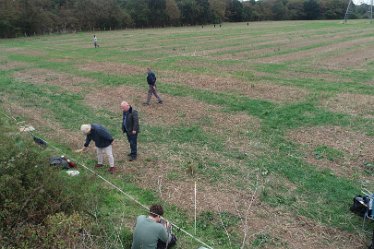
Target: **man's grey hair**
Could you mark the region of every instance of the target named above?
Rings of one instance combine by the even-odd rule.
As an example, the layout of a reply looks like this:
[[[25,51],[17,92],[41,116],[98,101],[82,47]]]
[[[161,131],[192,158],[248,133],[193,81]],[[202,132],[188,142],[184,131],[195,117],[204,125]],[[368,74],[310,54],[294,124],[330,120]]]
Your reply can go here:
[[[82,124],[80,129],[83,133],[84,134],[86,135],[90,133],[91,129],[91,124]]]

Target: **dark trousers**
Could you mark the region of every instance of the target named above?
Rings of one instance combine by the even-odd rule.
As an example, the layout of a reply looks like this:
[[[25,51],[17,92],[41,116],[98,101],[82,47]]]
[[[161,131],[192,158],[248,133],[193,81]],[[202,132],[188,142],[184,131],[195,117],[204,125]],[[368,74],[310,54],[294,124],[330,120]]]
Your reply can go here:
[[[160,240],[158,240],[157,249],[169,249],[175,245],[177,241],[177,239],[174,234],[171,234],[171,236],[170,240],[166,246],[166,243],[165,243]]]
[[[137,156],[137,134],[133,134],[125,133],[127,134],[127,138],[130,145],[131,153],[130,152],[131,157],[136,158]]]

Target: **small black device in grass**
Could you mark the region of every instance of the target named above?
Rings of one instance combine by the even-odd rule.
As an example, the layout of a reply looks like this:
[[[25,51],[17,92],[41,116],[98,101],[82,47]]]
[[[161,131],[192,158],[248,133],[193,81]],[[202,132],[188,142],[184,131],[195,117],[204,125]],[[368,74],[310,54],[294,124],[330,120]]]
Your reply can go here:
[[[47,147],[48,143],[44,140],[32,134],[33,140],[35,143],[43,147]]]

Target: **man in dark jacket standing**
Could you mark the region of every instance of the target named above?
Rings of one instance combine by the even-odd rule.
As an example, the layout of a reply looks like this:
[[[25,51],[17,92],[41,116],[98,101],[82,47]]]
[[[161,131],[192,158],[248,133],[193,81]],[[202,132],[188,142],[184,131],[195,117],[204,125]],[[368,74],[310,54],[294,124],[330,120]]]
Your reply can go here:
[[[131,107],[133,106],[129,105],[126,101],[122,101],[120,106],[123,112],[122,129],[123,133],[126,133],[128,141],[130,144],[131,153],[129,154],[130,158],[129,160],[132,161],[136,160],[137,156],[137,138],[139,131],[139,127],[138,112]]]
[[[81,130],[86,137],[86,139],[83,149],[76,151],[78,152],[82,151],[86,151],[92,139],[95,143],[97,154],[98,162],[95,166],[98,168],[103,166],[103,156],[105,153],[108,157],[110,167],[109,172],[113,174],[115,171],[114,163],[114,159],[112,151],[112,144],[114,140],[110,133],[102,126],[98,124],[81,124]]]
[[[148,105],[150,104],[150,100],[152,96],[153,93],[157,99],[159,104],[162,104],[163,102],[160,97],[157,93],[156,86],[156,77],[154,73],[150,68],[147,68],[147,80],[149,87],[147,99],[147,100],[148,101],[143,104]]]

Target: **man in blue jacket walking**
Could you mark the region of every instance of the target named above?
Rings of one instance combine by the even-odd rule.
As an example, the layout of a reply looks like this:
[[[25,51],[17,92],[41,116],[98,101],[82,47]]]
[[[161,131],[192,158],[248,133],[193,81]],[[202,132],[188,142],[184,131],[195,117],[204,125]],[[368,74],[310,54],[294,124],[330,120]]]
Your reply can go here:
[[[150,100],[153,94],[157,99],[159,104],[162,104],[163,102],[157,92],[156,87],[156,77],[154,72],[149,68],[147,68],[147,80],[149,88],[148,92],[147,101],[143,104],[148,105],[150,104]]]

